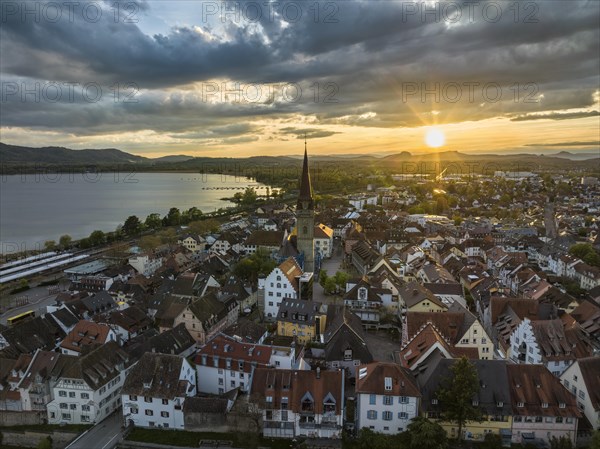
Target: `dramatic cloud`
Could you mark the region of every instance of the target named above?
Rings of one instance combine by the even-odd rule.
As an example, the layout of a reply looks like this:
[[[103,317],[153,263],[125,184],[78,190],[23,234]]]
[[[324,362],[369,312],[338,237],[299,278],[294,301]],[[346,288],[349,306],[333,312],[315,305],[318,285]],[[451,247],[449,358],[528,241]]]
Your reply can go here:
[[[129,149],[159,145],[164,149],[194,147],[194,151],[226,144],[227,148],[254,148],[258,151],[279,151],[273,147],[254,146],[290,136],[342,140],[353,148],[378,144],[372,138],[376,129],[389,145],[397,129],[408,139],[421,138],[409,130],[432,125],[459,125],[472,122],[499,123],[508,131],[511,122],[578,121],[598,116],[600,33],[597,22],[600,4],[592,1],[520,2],[517,7],[506,2],[376,2],[364,0],[323,2],[123,1],[76,2],[67,7],[62,2],[2,1],[0,36],[2,89],[0,129],[18,145],[44,140],[77,146],[84,142],[118,144]],[[578,140],[590,138],[583,133],[569,137]]]

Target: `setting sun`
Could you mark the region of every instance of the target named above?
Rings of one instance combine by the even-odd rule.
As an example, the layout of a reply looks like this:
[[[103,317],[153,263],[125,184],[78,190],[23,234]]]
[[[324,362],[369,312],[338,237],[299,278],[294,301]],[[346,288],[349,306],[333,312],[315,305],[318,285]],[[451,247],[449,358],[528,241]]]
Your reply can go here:
[[[432,148],[438,148],[444,145],[445,141],[445,137],[443,132],[437,129],[432,129],[427,131],[425,138],[425,141],[428,146]]]

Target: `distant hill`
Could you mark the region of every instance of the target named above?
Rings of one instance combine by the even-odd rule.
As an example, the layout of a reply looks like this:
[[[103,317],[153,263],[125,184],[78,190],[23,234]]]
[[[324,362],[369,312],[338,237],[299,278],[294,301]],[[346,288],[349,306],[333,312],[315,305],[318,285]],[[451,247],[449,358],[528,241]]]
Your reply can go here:
[[[77,164],[75,165],[126,164],[150,162],[150,160],[144,157],[133,155],[114,148],[108,149],[95,149],[73,150],[62,147],[50,147],[34,148],[11,145],[0,143],[0,163],[7,165],[26,165],[39,164],[66,165]]]
[[[163,163],[182,162],[187,161],[191,159],[194,159],[194,156],[180,155],[169,155],[171,156],[166,156],[157,158],[153,158],[152,157],[151,162],[156,163]]]
[[[158,170],[179,171],[196,170],[202,172],[251,174],[266,170],[277,170],[292,179],[297,175],[296,171],[301,165],[301,159],[294,156],[257,156],[245,158],[172,155],[153,159],[135,155],[116,149],[96,149],[74,150],[62,147],[51,147],[35,148],[11,145],[0,143],[0,170],[4,173],[13,173],[19,169],[33,170],[37,164],[61,170],[71,167],[84,167],[93,166],[108,170],[130,166],[139,171],[151,171]],[[448,173],[458,170],[462,173],[483,171],[487,173],[497,170],[514,170],[518,171],[541,170],[559,170],[580,169],[596,171],[600,164],[600,158],[591,153],[574,153],[563,151],[552,154],[513,153],[509,154],[464,153],[456,151],[434,151],[417,154],[403,151],[382,157],[375,157],[371,154],[311,155],[312,164],[322,170],[328,170],[334,167],[341,167],[345,170],[355,170],[360,171],[366,168],[400,173],[409,170],[427,170],[440,171],[442,167],[454,166]]]

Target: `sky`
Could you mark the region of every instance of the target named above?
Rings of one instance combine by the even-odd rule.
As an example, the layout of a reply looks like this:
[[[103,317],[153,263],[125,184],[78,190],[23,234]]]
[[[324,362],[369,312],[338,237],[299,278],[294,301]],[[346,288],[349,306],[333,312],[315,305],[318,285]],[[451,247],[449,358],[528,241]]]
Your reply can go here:
[[[306,136],[311,154],[332,154],[446,151],[493,153],[514,152],[600,151],[600,3],[596,0],[572,1],[401,1],[397,0],[301,1],[148,1],[144,0],[50,1],[4,1],[0,2],[0,142],[26,146],[64,146],[70,148],[116,148],[147,157],[181,154],[200,156],[296,155],[302,153]]]

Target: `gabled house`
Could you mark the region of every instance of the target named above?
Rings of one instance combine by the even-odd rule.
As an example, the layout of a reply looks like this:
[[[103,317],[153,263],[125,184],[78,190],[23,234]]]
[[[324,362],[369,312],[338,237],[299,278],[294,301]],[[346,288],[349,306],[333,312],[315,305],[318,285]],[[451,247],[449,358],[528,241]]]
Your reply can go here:
[[[560,377],[561,382],[566,389],[571,392],[577,402],[577,406],[586,417],[594,430],[600,429],[600,357],[597,356],[578,359],[562,373]]]
[[[215,293],[210,293],[187,304],[173,320],[173,327],[183,323],[188,331],[196,340],[199,344],[203,344],[213,336],[236,321],[239,315],[239,306],[233,297],[222,302],[218,300]]]
[[[140,427],[152,427],[184,430],[184,418],[183,409],[186,399],[196,395],[196,371],[186,359],[182,356],[151,353],[145,353],[127,375],[121,391],[122,410],[124,421],[129,425]]]
[[[469,441],[482,441],[488,432],[500,436],[503,442],[509,443],[511,438],[512,416],[510,389],[507,371],[507,362],[498,360],[475,360],[471,362],[476,369],[479,381],[479,388],[477,392],[471,399],[472,405],[479,408],[483,418],[481,422],[469,421],[462,428],[462,439]],[[450,359],[441,359],[437,357],[429,357],[416,373],[416,378],[422,395],[421,406],[421,414],[429,419],[436,420],[442,426],[450,438],[458,438],[458,426],[456,422],[445,420],[443,416],[444,405],[439,395],[440,389],[444,387],[444,383],[451,375],[451,367],[457,361]]]
[[[357,283],[347,283],[346,293],[343,296],[344,305],[360,317],[365,327],[376,326],[380,323],[381,316],[384,311],[382,309],[384,302],[384,298],[387,304],[391,305],[392,301],[392,291],[385,289],[374,288],[364,275]]]
[[[359,365],[355,388],[356,407],[354,417],[357,429],[367,428],[374,431],[389,434],[394,434],[405,431],[410,421],[418,415],[421,396],[417,382],[410,371],[394,363],[374,362],[369,364]]]
[[[399,300],[400,310],[404,312],[409,311],[414,312],[418,311],[431,312],[443,312],[447,311],[448,307],[430,291],[417,282],[415,281],[411,281],[400,289],[399,294]]]
[[[582,415],[577,406],[575,398],[544,365],[507,365],[508,383],[510,390],[510,398],[513,416],[512,423],[512,442],[522,444],[539,439],[549,444],[551,438],[567,437],[574,445],[576,442],[578,422]]]
[[[477,350],[478,358],[484,360],[493,358],[494,345],[492,340],[486,332],[482,325],[473,314],[458,304],[454,304],[446,313],[426,312],[410,312],[406,313],[405,330],[403,333],[404,340],[404,344],[413,339],[425,328],[428,323],[433,324],[444,336],[447,341],[457,348],[472,348]]]
[[[242,392],[248,392],[251,386],[254,371],[259,367],[269,367],[274,366],[272,347],[240,342],[233,338],[220,334],[210,340],[200,348],[194,359],[196,366],[199,392],[211,394],[224,394],[232,390],[238,389]],[[291,361],[287,367],[291,369]]]
[[[510,337],[511,352],[510,359],[516,363],[523,364],[543,364],[556,376],[560,376],[568,366],[577,359],[592,356],[594,348],[589,340],[584,334],[577,323],[566,325],[561,319],[543,320],[532,320],[525,318],[515,329]]]
[[[373,362],[373,357],[366,343],[365,334],[360,318],[345,307],[337,307],[330,305],[328,309],[328,313],[327,328],[324,335],[325,347],[323,351],[323,356],[328,369],[335,369],[342,368],[350,378],[355,378],[357,367],[362,364],[367,364]]]
[[[73,329],[64,339],[60,345],[61,354],[79,356],[91,347],[101,346],[108,342],[117,340],[117,335],[113,329],[107,324],[96,323],[91,321],[81,320],[77,324]]]
[[[251,393],[262,412],[264,437],[283,437],[292,438],[300,436],[318,438],[341,438],[344,412],[344,375],[342,371],[306,371],[256,368],[252,384]]]
[[[132,362],[126,352],[118,346],[117,342],[110,342],[80,357],[63,355],[67,361],[64,368],[53,380],[52,395],[54,399],[47,404],[48,424],[82,424],[99,423],[107,417],[121,405],[121,388],[131,366]]]
[[[31,411],[46,412],[46,405],[52,400],[51,391],[52,381],[54,377],[64,369],[67,357],[53,351],[48,351],[38,350],[33,356],[29,355],[21,355],[16,364],[12,370],[11,379],[11,391],[21,399],[20,410],[25,411]]]
[[[268,320],[272,320],[276,319],[281,302],[284,298],[288,298],[304,300],[310,299],[308,287],[312,281],[312,277],[308,278],[308,275],[304,275],[302,270],[297,262],[294,258],[290,257],[273,270],[265,279],[264,290],[264,315]]]
[[[277,317],[277,333],[282,336],[295,337],[300,344],[305,344],[314,341],[321,342],[321,337],[325,330],[327,317],[327,306],[319,302],[285,298],[280,305]]]

